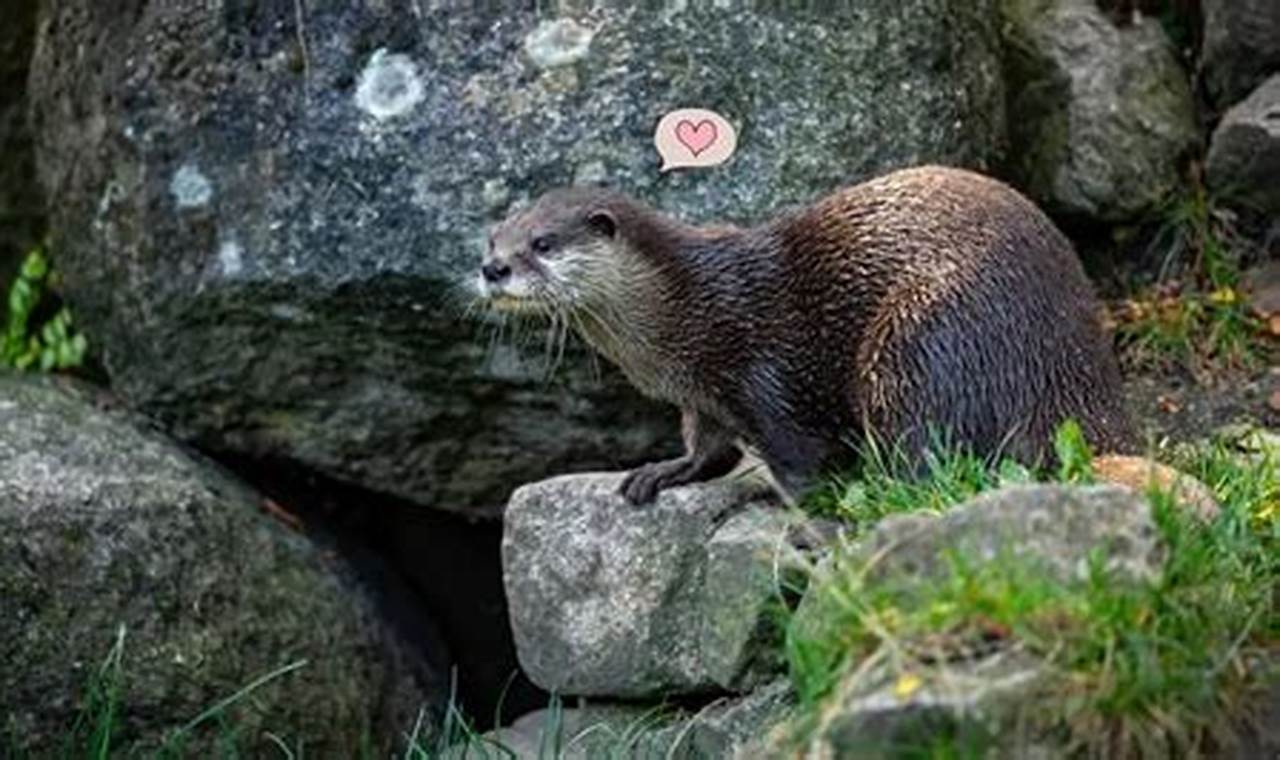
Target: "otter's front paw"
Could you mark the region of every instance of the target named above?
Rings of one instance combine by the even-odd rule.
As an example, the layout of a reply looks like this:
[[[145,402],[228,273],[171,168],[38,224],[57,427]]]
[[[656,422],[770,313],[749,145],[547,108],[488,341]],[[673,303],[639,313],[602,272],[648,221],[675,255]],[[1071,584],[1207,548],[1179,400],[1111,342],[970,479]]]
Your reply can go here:
[[[623,479],[619,492],[631,503],[637,505],[650,503],[655,499],[659,491],[669,487],[682,484],[689,481],[688,474],[691,462],[686,457],[642,465],[631,472]]]

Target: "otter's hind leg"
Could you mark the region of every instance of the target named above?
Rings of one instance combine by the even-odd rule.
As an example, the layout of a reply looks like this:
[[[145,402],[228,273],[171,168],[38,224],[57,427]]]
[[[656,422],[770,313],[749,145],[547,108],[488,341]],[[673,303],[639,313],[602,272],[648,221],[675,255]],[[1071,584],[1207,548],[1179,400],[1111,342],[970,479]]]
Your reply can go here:
[[[768,467],[779,494],[789,506],[795,506],[820,482],[829,469],[850,457],[840,457],[837,449],[823,435],[800,432],[795,426],[778,421],[768,421],[762,427],[759,454]]]
[[[708,480],[728,474],[738,463],[742,455],[734,442],[734,436],[715,421],[690,409],[684,409],[682,416],[682,429],[686,450],[685,455],[678,458],[645,464],[632,471],[623,480],[620,491],[633,505],[652,502],[659,491],[676,486]]]

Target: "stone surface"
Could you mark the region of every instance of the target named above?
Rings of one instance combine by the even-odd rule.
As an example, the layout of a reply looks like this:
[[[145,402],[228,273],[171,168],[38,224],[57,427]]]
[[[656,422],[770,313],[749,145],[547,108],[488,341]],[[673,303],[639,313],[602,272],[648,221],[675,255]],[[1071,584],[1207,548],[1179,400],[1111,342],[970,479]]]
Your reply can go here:
[[[33,142],[27,116],[27,78],[35,33],[37,0],[5,0],[4,23],[0,25],[0,158],[0,236],[0,295],[7,294],[12,275],[22,254],[39,239],[44,223],[43,197],[35,177]]]
[[[1040,738],[1020,735],[1016,721],[1010,719],[1032,694],[1045,672],[1042,664],[1032,657],[1012,652],[912,670],[919,684],[908,696],[899,693],[900,674],[882,662],[843,680],[800,754],[785,749],[784,739],[776,736],[767,757],[869,758],[930,757],[929,749],[944,747],[962,757],[1055,757],[1035,754]],[[992,753],[992,744],[1007,751]]]
[[[441,666],[419,661],[378,620],[370,604],[318,550],[262,513],[255,494],[119,412],[106,409],[81,386],[46,378],[26,378],[0,374],[0,663],[0,745],[50,757],[71,735],[85,690],[121,635],[122,688],[114,749],[122,755],[149,756],[170,733],[260,677],[301,660],[306,664],[257,688],[225,712],[249,757],[274,753],[262,731],[276,732],[288,745],[318,756],[352,756],[367,734],[388,748],[412,725],[419,708],[438,709],[448,689]],[[190,756],[215,756],[213,742],[227,739],[212,722],[194,730],[183,746]]]
[[[1102,455],[1094,458],[1090,464],[1095,478],[1098,482],[1124,486],[1144,494],[1152,487],[1173,494],[1176,501],[1201,520],[1210,521],[1216,518],[1221,511],[1212,489],[1195,477],[1169,466],[1144,457],[1119,455]]]
[[[1205,87],[1213,103],[1220,109],[1225,109],[1244,97],[1269,75],[1280,71],[1280,4],[1272,0],[1203,0],[1204,32],[1202,62]]]
[[[1207,183],[1216,196],[1248,207],[1271,217],[1280,217],[1280,73],[1266,81],[1244,100],[1227,111],[1212,137],[1206,168]]]
[[[32,91],[41,181],[59,196],[53,227],[70,300],[123,397],[157,417],[180,437],[211,450],[282,457],[360,485],[440,508],[497,511],[514,485],[564,470],[627,466],[677,444],[674,415],[640,402],[611,370],[599,384],[586,358],[572,352],[552,384],[542,380],[543,343],[537,331],[528,347],[507,337],[486,359],[489,326],[462,318],[488,226],[518,204],[556,184],[604,181],[689,219],[755,220],[890,167],[929,161],[984,167],[1000,158],[1004,121],[994,0],[913,0],[855,4],[838,11],[734,7],[739,3],[672,3],[660,9],[611,4],[583,14],[449,8],[410,0],[348,4],[264,0],[252,3],[62,0],[43,4]],[[660,174],[651,131],[663,112],[688,103],[716,109],[737,126],[740,150],[729,164],[710,171]]]
[[[1011,150],[1009,171],[1018,186],[1055,213],[1113,222],[1131,220],[1158,206],[1179,184],[1180,158],[1197,148],[1199,137],[1188,77],[1178,63],[1157,19],[1141,16],[1122,28],[1114,25],[1092,0],[1004,0],[1004,8]]]
[[[617,494],[621,474],[560,476],[517,489],[506,511],[503,545],[504,576],[518,654],[525,671],[536,684],[558,694],[636,698],[750,689],[783,668],[778,614],[789,597],[798,596],[805,559],[794,546],[803,540],[803,519],[763,499],[761,485],[731,480],[666,490],[652,505],[636,508]]]
[[[765,736],[789,717],[794,700],[789,684],[779,680],[742,697],[717,699],[695,713],[604,703],[590,703],[557,711],[549,709],[531,712],[509,726],[484,735],[492,744],[475,743],[452,750],[444,756],[450,760],[542,760],[553,755],[560,760],[591,760],[604,757],[627,758],[634,760],[748,760],[761,757]],[[547,753],[549,747],[560,747],[560,754]]]
[[[1146,496],[1128,487],[1108,485],[1083,487],[1048,484],[1010,486],[982,494],[970,502],[938,516],[918,513],[894,515],[882,520],[868,537],[859,542],[859,556],[879,557],[870,570],[871,579],[901,572],[927,577],[946,570],[948,550],[978,559],[994,559],[1006,551],[1038,563],[1061,579],[1086,580],[1089,555],[1099,548],[1107,570],[1116,577],[1152,580],[1163,565],[1163,550]]]

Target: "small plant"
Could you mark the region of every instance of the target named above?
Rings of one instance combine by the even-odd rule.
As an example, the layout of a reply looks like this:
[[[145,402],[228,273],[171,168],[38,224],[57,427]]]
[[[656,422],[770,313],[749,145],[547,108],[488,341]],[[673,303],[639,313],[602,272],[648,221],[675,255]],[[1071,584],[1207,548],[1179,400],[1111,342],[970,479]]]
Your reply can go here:
[[[1213,370],[1251,368],[1259,363],[1259,349],[1268,334],[1262,321],[1253,315],[1240,288],[1240,252],[1247,246],[1236,232],[1232,215],[1217,206],[1199,181],[1193,181],[1189,191],[1166,207],[1164,223],[1151,246],[1165,250],[1158,283],[1121,302],[1112,311],[1123,361],[1134,369],[1167,369],[1178,363],[1199,376]]]
[[[922,674],[933,664],[966,657],[977,647],[1015,647],[1047,663],[1047,677],[1019,720],[1065,740],[1068,749],[1085,756],[1134,757],[1194,756],[1230,740],[1235,729],[1247,722],[1245,699],[1259,685],[1261,664],[1274,661],[1280,628],[1276,591],[1280,579],[1280,473],[1271,459],[1244,460],[1220,446],[1200,446],[1174,463],[1212,488],[1223,509],[1213,523],[1202,523],[1165,492],[1151,491],[1153,513],[1167,555],[1158,577],[1148,581],[1116,579],[1096,560],[1082,581],[1062,581],[1037,565],[1009,556],[982,558],[952,554],[941,577],[924,584],[910,578],[870,579],[857,555],[836,554],[834,570],[810,590],[812,606],[789,630],[787,644],[792,679],[802,702],[793,737],[801,742],[815,728],[842,680],[888,669],[900,698],[922,688]],[[910,493],[924,510],[945,509],[956,493],[993,487],[1003,481],[994,465],[982,475],[965,456],[943,453],[923,480],[895,483],[882,471],[873,472],[857,500],[856,514],[866,517],[865,493],[889,499],[893,506],[874,510],[880,514],[904,510],[898,499]],[[1077,427],[1065,426],[1056,437],[1060,468],[1053,479],[1090,480],[1088,452]]]
[[[0,340],[0,367],[8,366],[21,370],[36,367],[43,371],[62,370],[77,367],[82,364],[87,347],[86,337],[75,330],[70,309],[62,307],[38,329],[32,329],[31,322],[47,288],[55,278],[50,269],[42,248],[36,247],[28,253],[9,291],[4,334]]]
[[[1249,369],[1259,364],[1259,348],[1269,338],[1263,322],[1252,314],[1243,296],[1232,286],[1221,287],[1207,293],[1174,281],[1147,290],[1124,302],[1114,311],[1122,360],[1134,369],[1167,369],[1172,365],[1181,365],[1198,375],[1217,369]]]

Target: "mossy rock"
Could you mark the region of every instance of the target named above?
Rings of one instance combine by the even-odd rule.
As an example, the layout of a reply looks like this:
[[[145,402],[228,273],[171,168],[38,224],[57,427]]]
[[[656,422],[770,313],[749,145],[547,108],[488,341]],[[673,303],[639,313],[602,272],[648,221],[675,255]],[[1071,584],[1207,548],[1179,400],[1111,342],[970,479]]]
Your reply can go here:
[[[364,742],[385,747],[412,724],[420,708],[437,709],[447,691],[445,676],[413,656],[378,619],[372,607],[329,557],[261,512],[260,498],[213,466],[189,454],[80,386],[58,379],[0,374],[0,663],[0,747],[43,757],[64,747],[85,707],[90,687],[117,644],[119,703],[114,721],[114,751],[152,753],[167,744],[179,727],[271,672],[287,669],[182,738],[180,745],[189,756],[210,756],[234,734],[240,750],[254,756],[269,751],[267,731],[316,756],[351,756]]]

